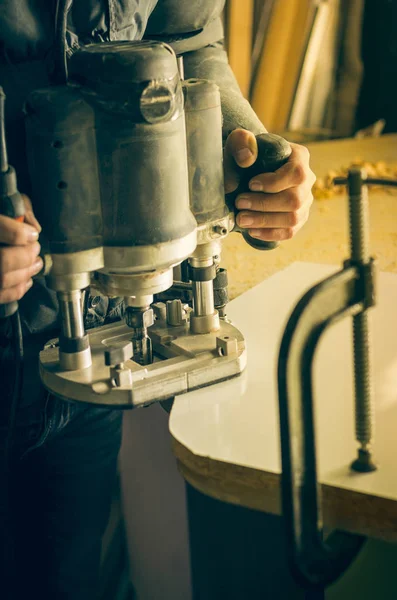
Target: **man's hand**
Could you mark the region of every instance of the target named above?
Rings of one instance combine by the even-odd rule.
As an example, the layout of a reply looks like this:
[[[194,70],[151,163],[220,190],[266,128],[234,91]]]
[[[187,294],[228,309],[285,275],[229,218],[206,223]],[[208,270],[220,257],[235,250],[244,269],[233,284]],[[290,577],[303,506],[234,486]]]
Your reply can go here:
[[[43,264],[42,259],[38,257],[40,250],[38,239],[41,228],[33,213],[31,202],[27,197],[23,196],[26,208],[24,224],[0,215],[0,304],[6,304],[13,301],[20,300],[32,285],[32,276],[38,273],[42,268]]]
[[[292,238],[302,227],[308,219],[310,209],[313,199],[311,190],[316,178],[309,165],[309,151],[301,145],[291,143],[292,152],[288,162],[274,173],[265,173],[255,176],[249,183],[250,190],[239,195],[236,199],[236,206],[239,211],[237,218],[237,223],[240,227],[248,230],[251,236],[266,241],[279,241]],[[254,134],[246,130],[237,129],[230,134],[226,142],[224,158],[225,192],[229,193],[234,191],[239,186],[239,176],[235,166],[246,168],[252,165],[257,157],[257,144]]]

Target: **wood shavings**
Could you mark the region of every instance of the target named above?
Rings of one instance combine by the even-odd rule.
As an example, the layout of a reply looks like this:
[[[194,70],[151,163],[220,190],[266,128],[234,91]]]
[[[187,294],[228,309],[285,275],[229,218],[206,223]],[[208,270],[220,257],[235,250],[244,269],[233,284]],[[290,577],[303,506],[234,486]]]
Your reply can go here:
[[[339,196],[345,192],[345,186],[336,186],[332,184],[335,177],[346,177],[350,167],[361,167],[365,169],[369,177],[391,179],[397,179],[397,162],[393,163],[387,163],[383,161],[372,162],[366,161],[360,158],[356,158],[351,162],[349,166],[342,167],[338,170],[329,170],[324,178],[318,178],[315,183],[313,189],[313,195],[316,200],[324,200]],[[382,189],[386,193],[392,195],[397,195],[397,188],[378,186],[370,186],[370,191]]]

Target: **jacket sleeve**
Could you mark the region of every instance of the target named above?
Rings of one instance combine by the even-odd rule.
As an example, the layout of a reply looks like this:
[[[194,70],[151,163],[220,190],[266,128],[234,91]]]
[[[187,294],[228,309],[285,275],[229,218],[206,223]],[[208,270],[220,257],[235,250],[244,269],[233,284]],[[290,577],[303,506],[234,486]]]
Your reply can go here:
[[[221,15],[226,0],[163,0],[158,3],[149,20],[145,36],[149,39],[160,39],[170,44],[174,49],[177,55],[183,55],[185,78],[198,78],[214,80],[220,89],[223,118],[223,134],[224,140],[232,130],[240,127],[250,130],[256,135],[267,131],[248,102],[243,96],[229,64],[227,55],[223,43],[223,29]]]

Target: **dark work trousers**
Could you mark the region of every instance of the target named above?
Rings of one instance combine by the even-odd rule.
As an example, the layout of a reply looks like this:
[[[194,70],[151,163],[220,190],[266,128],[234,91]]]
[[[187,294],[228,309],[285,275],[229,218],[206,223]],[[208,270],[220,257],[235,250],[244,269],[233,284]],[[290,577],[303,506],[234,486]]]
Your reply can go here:
[[[10,348],[8,322],[3,322],[0,331],[0,600],[25,600],[29,598],[44,600],[92,600],[97,598],[102,533],[106,528],[117,471],[117,458],[121,442],[122,412],[85,404],[63,401],[50,396],[41,386],[38,370],[38,353],[48,339],[58,336],[57,332],[28,336],[24,341],[25,351],[23,387],[11,449],[11,460],[7,461],[9,473],[5,473],[4,451],[10,402],[13,386],[13,354]],[[89,297],[85,322],[86,329],[101,325],[107,320],[118,320],[123,312],[121,299],[109,299],[103,296]]]
[[[12,452],[7,508],[3,505],[7,501],[4,473],[1,473],[1,533],[0,596],[1,600],[20,600],[30,598],[45,600],[91,600],[97,598],[101,545],[101,538],[107,523],[117,468],[117,458],[121,441],[122,412],[59,400],[44,393],[43,401],[19,410]],[[3,422],[0,432],[0,442],[4,443],[5,429]]]

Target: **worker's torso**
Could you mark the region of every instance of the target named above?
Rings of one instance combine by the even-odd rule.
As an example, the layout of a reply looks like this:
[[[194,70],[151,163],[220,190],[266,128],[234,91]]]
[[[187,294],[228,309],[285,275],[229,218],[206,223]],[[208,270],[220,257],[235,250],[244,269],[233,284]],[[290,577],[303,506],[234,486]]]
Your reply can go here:
[[[68,41],[72,46],[77,43],[85,44],[103,40],[140,40],[146,33],[157,36],[183,35],[198,31],[220,15],[226,0],[74,0],[68,18]],[[0,0],[0,44],[5,48],[10,59],[15,62],[44,58],[50,51],[53,45],[57,4],[57,0]]]
[[[76,0],[73,4],[69,14],[68,25],[69,32],[76,35],[82,43],[92,42],[101,39],[113,39],[136,40],[142,38],[150,15],[159,0]],[[51,49],[54,37],[54,29],[57,1],[50,0],[2,0],[0,7],[0,36],[10,58],[14,61],[32,60],[44,57]]]

